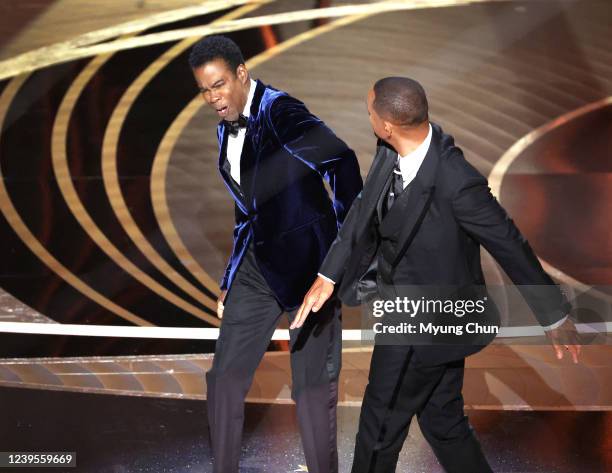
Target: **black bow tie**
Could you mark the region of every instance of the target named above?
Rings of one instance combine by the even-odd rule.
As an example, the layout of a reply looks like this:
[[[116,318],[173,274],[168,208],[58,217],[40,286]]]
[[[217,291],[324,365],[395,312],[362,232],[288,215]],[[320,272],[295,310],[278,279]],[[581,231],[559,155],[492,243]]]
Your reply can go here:
[[[240,128],[246,128],[248,120],[243,114],[240,114],[238,119],[234,121],[230,121],[224,120],[224,124],[228,131],[232,136],[237,136]]]

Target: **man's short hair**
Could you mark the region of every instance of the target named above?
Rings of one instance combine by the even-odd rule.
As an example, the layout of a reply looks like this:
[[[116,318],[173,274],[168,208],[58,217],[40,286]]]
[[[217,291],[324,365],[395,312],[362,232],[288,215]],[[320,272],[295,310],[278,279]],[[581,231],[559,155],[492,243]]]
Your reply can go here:
[[[209,36],[198,41],[191,49],[188,60],[189,64],[192,69],[199,67],[209,62],[219,59],[223,59],[234,74],[240,64],[244,64],[244,59],[241,51],[237,44],[229,38],[224,36]]]
[[[377,81],[374,86],[374,92],[375,96],[373,106],[377,113],[383,118],[399,126],[414,126],[428,120],[428,104],[426,95],[422,86],[416,81],[412,79],[404,77],[387,77]]]

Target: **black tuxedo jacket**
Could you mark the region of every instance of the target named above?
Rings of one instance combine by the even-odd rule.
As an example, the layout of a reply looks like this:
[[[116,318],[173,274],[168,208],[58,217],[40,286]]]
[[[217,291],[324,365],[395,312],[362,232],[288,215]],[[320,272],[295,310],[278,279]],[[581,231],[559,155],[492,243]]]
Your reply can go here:
[[[371,265],[373,256],[378,260],[378,286],[396,287],[417,286],[427,287],[484,288],[485,282],[480,260],[480,245],[484,246],[499,263],[521,292],[543,326],[552,325],[567,314],[568,304],[559,288],[543,269],[527,241],[491,193],[485,178],[467,162],[451,136],[444,133],[439,126],[432,124],[432,140],[425,158],[406,195],[401,194],[381,222],[377,217],[379,204],[388,186],[397,152],[381,142],[362,191],[355,200],[340,231],[320,269],[321,273],[339,283],[339,295],[344,302],[350,304],[358,299],[362,277]],[[479,345],[415,346],[415,351],[424,363],[439,363],[461,358],[476,352],[493,339],[493,334]],[[490,321],[499,316],[491,300],[487,307]],[[387,291],[382,297],[390,297]]]

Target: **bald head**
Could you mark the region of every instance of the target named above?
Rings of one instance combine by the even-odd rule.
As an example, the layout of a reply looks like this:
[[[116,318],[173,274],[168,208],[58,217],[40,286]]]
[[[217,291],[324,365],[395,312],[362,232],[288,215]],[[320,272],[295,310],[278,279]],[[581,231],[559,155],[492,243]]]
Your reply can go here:
[[[406,126],[410,127],[419,125],[428,120],[428,104],[425,92],[422,86],[416,81],[409,78],[401,77],[389,77],[378,80],[373,87],[374,99],[372,105],[378,115],[382,118],[398,126]]]

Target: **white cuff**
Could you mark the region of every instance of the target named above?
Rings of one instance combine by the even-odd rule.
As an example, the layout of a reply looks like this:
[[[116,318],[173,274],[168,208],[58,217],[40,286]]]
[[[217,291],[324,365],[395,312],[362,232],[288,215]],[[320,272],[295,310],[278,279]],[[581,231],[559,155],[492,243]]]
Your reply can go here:
[[[335,285],[335,281],[334,281],[331,279],[320,273],[318,273],[318,276],[331,283]]]
[[[563,317],[563,318],[556,322],[548,326],[545,326],[543,327],[544,331],[549,331],[555,329],[559,327],[566,321],[569,316],[570,315],[567,315]]]

